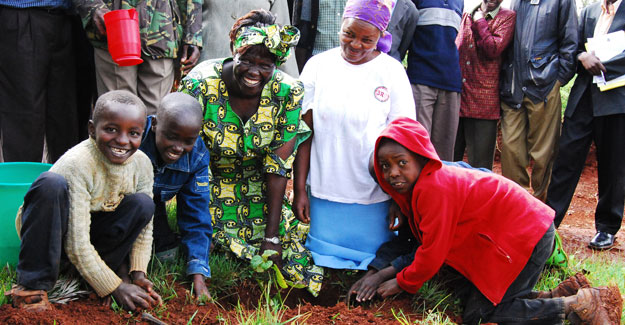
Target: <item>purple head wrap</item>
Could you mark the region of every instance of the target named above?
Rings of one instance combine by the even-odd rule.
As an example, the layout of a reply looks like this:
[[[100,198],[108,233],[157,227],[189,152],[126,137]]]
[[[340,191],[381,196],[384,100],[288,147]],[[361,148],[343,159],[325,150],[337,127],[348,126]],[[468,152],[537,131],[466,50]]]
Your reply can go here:
[[[343,19],[348,18],[354,18],[365,21],[373,25],[384,33],[377,42],[377,50],[386,53],[391,49],[392,37],[386,30],[391,17],[392,10],[395,4],[395,0],[348,0],[345,6],[343,14]]]

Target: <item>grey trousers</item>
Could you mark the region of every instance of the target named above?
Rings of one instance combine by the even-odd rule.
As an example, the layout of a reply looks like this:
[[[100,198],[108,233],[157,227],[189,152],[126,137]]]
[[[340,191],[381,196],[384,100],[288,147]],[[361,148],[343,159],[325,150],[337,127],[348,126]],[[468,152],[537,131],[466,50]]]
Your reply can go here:
[[[441,159],[447,161],[452,161],[454,153],[454,146],[456,138],[456,133],[458,125],[460,105],[460,93],[436,88],[419,84],[411,84],[417,112],[417,120],[423,125],[430,135],[431,141]]]
[[[468,118],[460,118],[459,122],[454,150],[454,161],[462,161],[466,149],[469,164],[473,167],[480,168],[485,168],[492,170],[494,154],[496,144],[497,132],[497,126],[498,120],[492,120]]]
[[[174,81],[174,60],[166,58],[160,59],[152,59],[142,54],[143,63],[133,66],[119,66],[113,61],[109,52],[103,49],[95,48],[94,55],[98,96],[112,90],[127,90],[135,94],[143,101],[146,106],[148,115],[155,114],[158,106],[162,98],[170,92]]]

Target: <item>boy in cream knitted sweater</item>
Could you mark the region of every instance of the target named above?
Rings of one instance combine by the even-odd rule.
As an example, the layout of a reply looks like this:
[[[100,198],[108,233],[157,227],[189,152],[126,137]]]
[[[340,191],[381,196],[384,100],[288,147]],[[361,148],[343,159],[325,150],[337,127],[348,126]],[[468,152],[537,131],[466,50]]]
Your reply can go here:
[[[46,292],[53,287],[62,266],[68,259],[100,297],[112,297],[127,309],[144,308],[160,303],[161,298],[152,288],[152,284],[146,277],[147,266],[151,255],[153,202],[151,198],[153,179],[152,168],[149,158],[141,152],[136,152],[140,145],[146,118],[145,106],[138,97],[126,91],[111,91],[101,96],[97,102],[88,128],[90,137],[69,150],[53,165],[49,172],[43,173],[31,186],[18,213],[16,225],[22,241],[17,271],[17,285],[10,292],[14,305],[33,310],[50,309]]]

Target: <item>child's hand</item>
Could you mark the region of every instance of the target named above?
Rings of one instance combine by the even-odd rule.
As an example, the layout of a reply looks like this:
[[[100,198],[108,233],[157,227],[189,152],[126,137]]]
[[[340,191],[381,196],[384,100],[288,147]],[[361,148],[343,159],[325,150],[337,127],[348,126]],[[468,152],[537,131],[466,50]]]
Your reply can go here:
[[[152,306],[156,305],[157,301],[141,287],[134,284],[122,283],[113,291],[112,295],[117,303],[121,304],[125,309],[134,311],[138,307],[145,309],[148,309]]]
[[[394,278],[385,282],[380,285],[377,291],[378,294],[384,298],[402,292],[403,290],[398,284],[396,278]]]
[[[377,288],[383,280],[378,275],[376,270],[369,270],[364,276],[351,286],[349,290],[346,298],[346,302],[349,307],[352,294],[356,294],[356,301],[359,302],[371,300],[376,293]]]
[[[389,221],[389,230],[394,231],[398,230],[405,222],[405,217],[401,211],[400,207],[398,205],[395,201],[392,201],[389,207],[389,211],[388,215]]]
[[[143,289],[149,294],[152,299],[156,300],[158,305],[162,305],[162,300],[159,294],[156,293],[153,289],[153,283],[146,278],[144,272],[138,271],[132,271],[131,275],[133,283]]]

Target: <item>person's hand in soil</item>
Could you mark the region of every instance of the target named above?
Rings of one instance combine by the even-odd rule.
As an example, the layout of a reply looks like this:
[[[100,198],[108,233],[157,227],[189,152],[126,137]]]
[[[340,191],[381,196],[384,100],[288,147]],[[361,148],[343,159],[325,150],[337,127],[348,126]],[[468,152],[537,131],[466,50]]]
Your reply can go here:
[[[389,230],[394,231],[398,230],[400,228],[404,225],[406,218],[401,211],[400,207],[398,205],[395,201],[391,201],[389,208],[388,216],[389,220]]]
[[[389,280],[382,283],[379,287],[377,291],[378,294],[383,298],[402,292],[403,290],[398,284],[396,278],[394,278]]]
[[[371,300],[375,294],[377,289],[379,285],[382,281],[377,275],[377,270],[370,269],[366,274],[352,285],[348,292],[346,299],[346,303],[349,307],[352,295],[355,295],[356,302],[363,302],[361,301]]]
[[[194,295],[196,297],[197,301],[204,302],[212,300],[212,298],[209,292],[205,282],[205,277],[201,274],[192,274],[192,278]]]
[[[259,254],[262,255],[265,250],[273,250],[277,252],[277,254],[272,255],[272,256],[268,258],[280,269],[282,268],[282,248],[281,244],[274,244],[263,240],[263,241],[261,245]]]
[[[153,290],[153,283],[147,279],[144,272],[140,271],[134,271],[130,273],[134,285],[136,285],[140,287],[146,291],[152,299],[152,300],[156,301],[157,306],[162,304],[162,299],[158,293]]]
[[[122,282],[111,294],[117,303],[121,305],[125,309],[133,311],[138,307],[144,309],[148,309],[152,306],[157,305],[157,301],[146,291],[141,287],[137,285],[133,284],[124,283]]]
[[[93,16],[93,23],[96,28],[96,30],[100,35],[101,36],[105,38],[106,36],[106,29],[104,21],[104,14],[109,13],[107,12],[111,11],[105,8],[99,8],[94,11]]]
[[[187,75],[191,70],[197,64],[200,57],[200,51],[198,47],[193,45],[184,44],[182,48],[181,61],[180,61],[182,68],[181,67],[182,76]]]
[[[304,223],[310,223],[310,202],[307,194],[305,190],[294,190],[294,197],[292,209],[295,215],[298,220]]]

